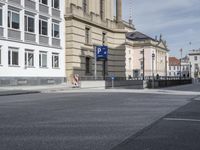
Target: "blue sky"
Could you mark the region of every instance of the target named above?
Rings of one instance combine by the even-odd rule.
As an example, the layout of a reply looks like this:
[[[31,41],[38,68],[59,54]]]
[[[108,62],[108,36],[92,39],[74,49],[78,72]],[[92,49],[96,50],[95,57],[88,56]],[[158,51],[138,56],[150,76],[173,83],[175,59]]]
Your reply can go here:
[[[189,49],[200,49],[200,0],[166,0],[168,1],[160,0],[123,0],[123,16],[125,20],[129,20],[128,19],[131,13],[132,15],[134,24],[137,30],[142,32],[152,37],[162,34],[164,39],[167,41],[168,46],[171,51],[170,54],[175,56],[180,57],[180,50],[182,47],[185,55]],[[190,45],[189,43],[193,43]],[[131,10],[130,8],[131,5]]]

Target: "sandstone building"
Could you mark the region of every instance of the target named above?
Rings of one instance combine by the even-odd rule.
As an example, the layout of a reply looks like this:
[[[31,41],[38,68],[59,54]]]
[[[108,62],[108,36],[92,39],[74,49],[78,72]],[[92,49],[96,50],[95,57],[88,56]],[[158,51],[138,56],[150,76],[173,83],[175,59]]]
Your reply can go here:
[[[114,16],[114,1],[112,0],[66,0],[65,26],[66,48],[66,73],[68,80],[74,74],[79,74],[82,80],[86,79],[89,80],[94,79],[96,74],[97,79],[102,79],[104,74],[106,74],[106,76],[125,77],[125,33],[127,32],[126,27],[122,20],[122,0],[116,0],[116,19]],[[97,62],[97,71],[95,74],[95,46],[105,45],[108,46],[108,59],[106,62],[100,61]],[[132,26],[129,27],[132,28]]]

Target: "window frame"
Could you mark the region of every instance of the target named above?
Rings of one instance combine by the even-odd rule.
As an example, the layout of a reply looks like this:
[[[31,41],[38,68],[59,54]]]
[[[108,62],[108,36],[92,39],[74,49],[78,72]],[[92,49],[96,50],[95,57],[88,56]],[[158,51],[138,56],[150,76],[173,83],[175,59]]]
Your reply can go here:
[[[24,64],[25,62],[25,67],[29,68],[33,68],[34,66],[34,50],[25,50],[25,55],[24,56],[25,60]],[[33,55],[32,64],[33,65],[28,65],[30,64],[29,61],[29,56],[28,58],[29,54],[32,54]]]
[[[91,43],[91,28],[89,27],[85,27],[85,44],[90,45]]]
[[[8,11],[7,9],[8,15],[10,11],[11,12],[10,19],[9,21],[9,18],[8,18],[7,22],[8,24],[7,25],[8,29],[19,30],[20,30],[20,13],[11,9],[8,9]],[[13,28],[13,24],[12,26],[13,20],[13,13],[17,14],[19,17],[19,28]],[[6,17],[9,17],[9,15],[8,16]],[[9,25],[10,25],[10,26],[9,27]]]
[[[60,64],[60,60],[59,53],[52,53],[52,68],[55,69],[59,69],[60,65],[59,62]],[[55,57],[58,57],[57,67],[55,64]]]
[[[49,29],[48,24],[48,20],[43,19],[39,18],[39,35],[48,37],[48,27]],[[45,34],[47,35],[43,34],[42,30],[43,32],[42,27],[43,29],[42,22],[46,22],[47,24],[47,34]],[[41,24],[41,28],[40,26]],[[40,34],[40,32],[41,32],[41,33]]]
[[[88,75],[92,75],[92,64],[91,57],[90,56],[86,56],[85,59],[85,74]]]
[[[58,23],[52,22],[52,37],[58,39],[60,39],[60,24]],[[54,36],[55,30],[54,31],[55,28],[54,29],[55,26],[56,25],[57,25],[59,30],[58,33],[59,31],[58,36],[57,38],[55,35]]]
[[[24,27],[24,31],[28,33],[35,33],[35,17],[30,15],[25,14],[24,17],[24,23],[25,21]],[[29,25],[28,27],[29,23],[28,18],[32,18],[34,20],[33,29],[34,31],[33,32],[29,31],[28,32]],[[26,23],[27,25],[27,30],[26,27]],[[27,16],[27,20],[25,19]]]
[[[11,66],[19,66],[19,49],[17,48],[8,48],[8,65]],[[18,58],[17,63],[18,64],[14,64],[13,61],[13,52],[17,52],[17,60]],[[10,56],[9,54],[10,51]]]
[[[198,61],[198,57],[196,56],[194,56],[194,60],[197,61]]]
[[[82,7],[84,14],[87,14],[89,11],[89,4],[88,0],[83,0],[82,3]]]
[[[52,0],[52,8],[55,9],[59,10],[60,8],[60,0],[58,0],[58,4],[59,2],[58,7],[57,9],[55,6],[55,0]]]
[[[48,6],[48,0],[47,0],[47,4],[43,3],[43,0],[39,0],[39,3],[43,5]]]
[[[0,27],[3,27],[3,10],[1,6],[0,7],[1,15],[0,13],[1,17],[0,16],[1,20],[0,23],[1,21]]]
[[[99,7],[100,13],[99,11],[100,15],[101,20],[103,20],[105,19],[105,0],[100,0],[100,9]]]
[[[48,53],[44,51],[40,51],[39,54],[39,67],[42,68],[48,68]],[[44,67],[43,61],[43,57],[41,56],[46,55],[46,64]]]
[[[2,46],[0,46],[0,67],[2,64]]]

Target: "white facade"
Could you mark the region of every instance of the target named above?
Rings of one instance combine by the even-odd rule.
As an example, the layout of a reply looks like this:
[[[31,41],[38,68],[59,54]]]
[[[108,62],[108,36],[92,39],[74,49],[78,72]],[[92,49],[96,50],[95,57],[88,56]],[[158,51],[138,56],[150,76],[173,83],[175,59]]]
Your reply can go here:
[[[166,46],[161,39],[160,41],[159,41],[151,39],[152,38],[147,37],[147,39],[143,40],[131,40],[127,38],[126,41],[126,77],[141,78],[143,77],[143,71],[145,77],[150,77],[158,75],[161,76],[165,76],[167,75],[169,50],[168,50]],[[143,55],[144,57],[144,63],[143,62]],[[144,69],[143,66],[143,64],[144,65]]]
[[[171,77],[179,77],[180,75],[180,65],[170,65],[169,67],[168,76]]]
[[[189,58],[191,65],[191,74],[192,78],[200,78],[200,49],[198,50],[191,50],[189,53]]]
[[[181,61],[180,60],[176,58],[176,62],[172,63],[174,62],[169,62],[168,76],[171,77],[181,77],[179,76],[187,78],[191,76],[190,65],[189,59],[186,55],[186,57],[181,59]],[[181,62],[181,64],[179,63]]]
[[[8,85],[17,85],[18,80],[24,80],[24,84],[30,83],[29,80],[36,81],[35,77],[40,78],[47,79],[42,83],[49,82],[47,80],[51,80],[51,83],[61,82],[64,81],[65,75],[65,38],[63,30],[65,26],[64,19],[64,14],[65,2],[61,0],[53,0],[43,1],[39,2],[39,0],[35,1],[25,0],[6,0],[4,1],[0,1],[0,10],[2,10],[2,24],[0,23],[0,63],[0,81],[3,80],[11,81],[14,77],[17,81],[12,81],[15,83],[8,83]],[[56,77],[57,81],[53,81]]]

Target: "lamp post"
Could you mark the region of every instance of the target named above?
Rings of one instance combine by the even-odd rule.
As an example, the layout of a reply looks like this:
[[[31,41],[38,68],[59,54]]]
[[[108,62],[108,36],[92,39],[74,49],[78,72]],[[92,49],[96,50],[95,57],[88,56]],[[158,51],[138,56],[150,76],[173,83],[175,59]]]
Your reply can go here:
[[[181,65],[182,61],[182,55],[183,49],[181,47],[180,51],[181,55],[180,62],[180,81],[182,77],[182,63]]]
[[[154,62],[155,54],[153,52],[152,57],[152,88],[154,88]]]
[[[143,65],[142,67],[143,73],[142,77],[144,82],[145,78],[145,57],[144,50],[143,48],[141,52],[140,52],[142,55],[142,59]]]

